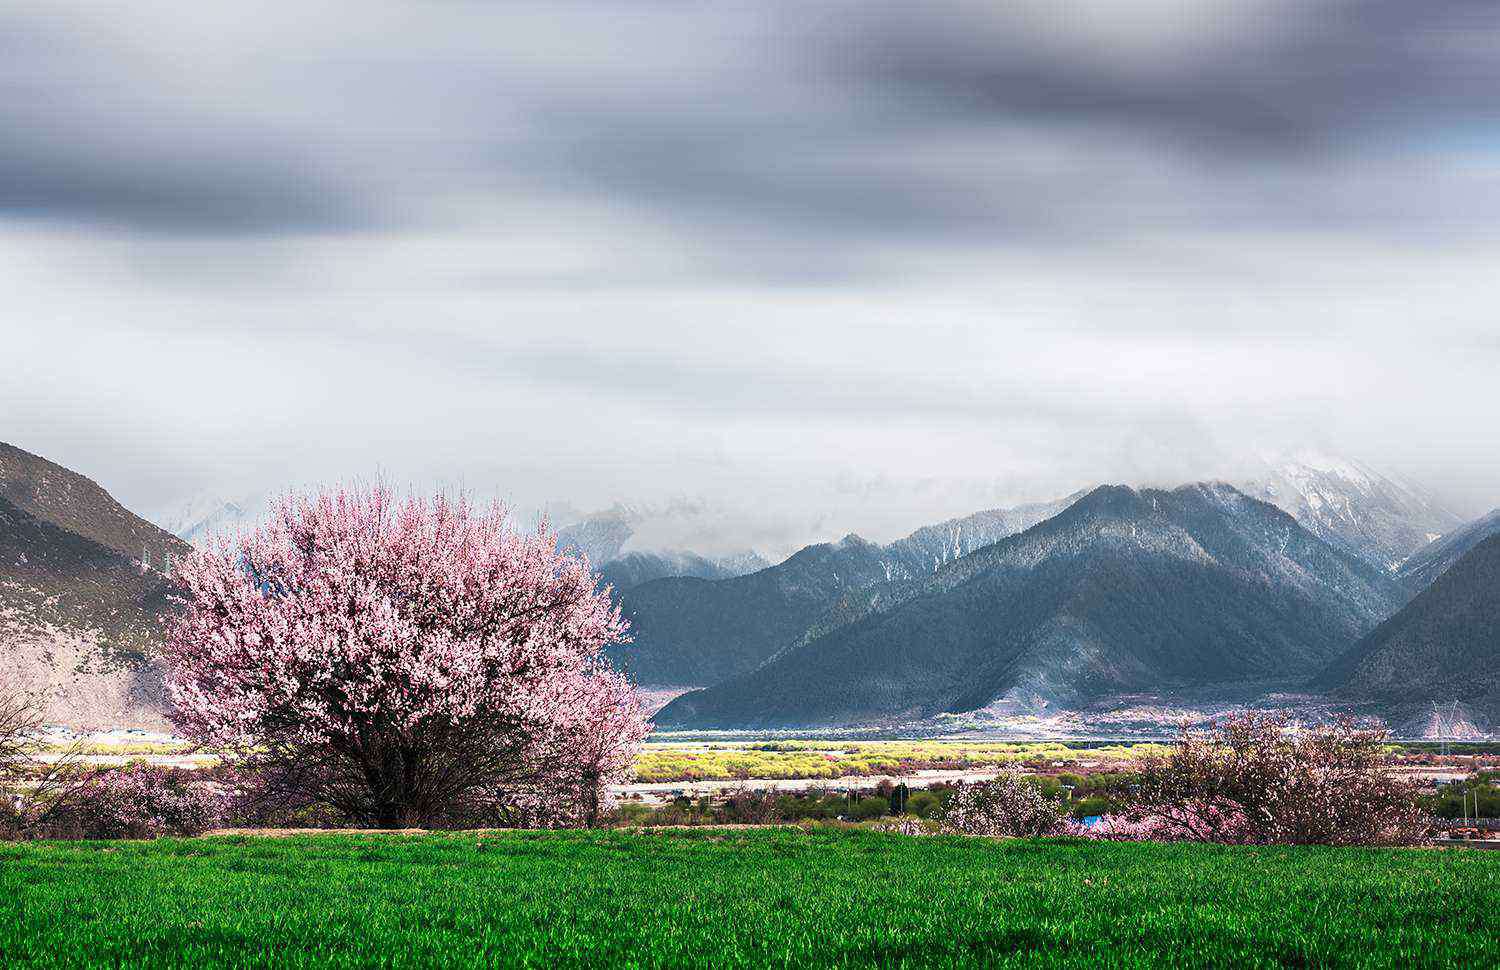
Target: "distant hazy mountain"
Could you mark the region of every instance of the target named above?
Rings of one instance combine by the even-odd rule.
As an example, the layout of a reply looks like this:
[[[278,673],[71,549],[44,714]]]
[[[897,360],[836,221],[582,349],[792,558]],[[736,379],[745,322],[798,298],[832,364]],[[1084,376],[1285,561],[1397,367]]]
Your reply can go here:
[[[1310,532],[1385,569],[1392,570],[1436,538],[1462,524],[1462,520],[1429,493],[1415,485],[1378,472],[1363,463],[1305,448],[1290,455],[1263,458],[1264,471],[1240,487],[1249,495],[1273,503],[1293,515]]]
[[[1313,684],[1349,701],[1379,704],[1398,716],[1420,716],[1433,705],[1454,705],[1493,722],[1500,720],[1500,534],[1480,541],[1409,603],[1326,669]]]
[[[558,547],[564,550],[573,550],[586,556],[593,565],[598,566],[618,558],[634,532],[635,513],[627,507],[617,505],[609,510],[593,514],[558,529]]]
[[[622,592],[650,581],[670,577],[687,577],[709,579],[725,579],[744,575],[766,567],[768,563],[754,551],[746,550],[720,556],[706,556],[682,550],[657,550],[627,549],[644,514],[628,506],[616,505],[612,509],[590,515],[558,529],[558,548],[582,553],[616,592]]]
[[[896,581],[922,578],[966,552],[1033,525],[1066,507],[1076,496],[1054,502],[988,511],[930,526],[883,547],[851,534],[839,542],[808,546],[779,564],[748,575],[719,581],[679,578],[649,582],[628,590],[623,599],[636,642],[612,652],[618,663],[625,664],[639,683],[650,685],[706,685],[748,671],[829,618],[846,597]]]
[[[1113,694],[1276,678],[1317,670],[1392,612],[1403,599],[1400,585],[1386,573],[1320,540],[1282,511],[1221,484],[1141,491],[1115,486],[1098,488],[1052,519],[951,562],[917,583],[893,584],[822,634],[791,647],[755,671],[676,699],[657,715],[658,725],[702,727],[803,726],[900,720],[995,706],[1023,708],[1082,705]]]
[[[93,481],[13,446],[0,444],[0,664],[26,682],[46,685],[59,692],[51,715],[74,724],[106,723],[112,725],[160,722],[154,694],[156,678],[149,662],[159,640],[161,618],[169,608],[165,571],[191,549],[183,542],[130,513]]]
[[[922,528],[902,539],[894,541],[885,547],[886,554],[901,567],[898,578],[918,578],[935,572],[945,564],[1009,536],[1014,535],[1059,513],[1087,494],[1086,489],[1058,500],[983,511]]]
[[[265,502],[259,498],[224,499],[216,495],[207,494],[193,497],[172,508],[153,515],[152,520],[163,529],[194,545],[198,545],[217,535],[232,535],[247,527],[255,525],[264,514]]]
[[[1476,546],[1490,537],[1500,533],[1500,508],[1489,514],[1449,532],[1414,554],[1397,571],[1413,593],[1426,588]]]
[[[760,570],[770,565],[756,553],[750,552],[719,558],[710,558],[688,552],[668,551],[664,552],[627,552],[603,563],[598,569],[604,582],[618,592],[623,592],[654,580],[672,577],[684,577],[708,579],[729,579]]]

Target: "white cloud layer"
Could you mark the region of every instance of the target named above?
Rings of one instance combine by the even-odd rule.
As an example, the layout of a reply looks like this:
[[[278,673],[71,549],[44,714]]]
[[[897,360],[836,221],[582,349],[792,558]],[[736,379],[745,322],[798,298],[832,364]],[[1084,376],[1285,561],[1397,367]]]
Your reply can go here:
[[[722,543],[775,548],[854,530],[880,539],[939,517],[1104,481],[1163,482],[1230,473],[1253,444],[1321,442],[1411,476],[1472,511],[1500,504],[1500,328],[1496,327],[1500,48],[1496,7],[1475,2],[871,4],[594,3],[264,4],[239,11],[156,3],[9,5],[0,15],[0,285],[8,377],[0,387],[5,439],[92,474],[136,509],[167,507],[200,490],[236,495],[291,483],[379,473],[416,484],[457,483],[529,506],[693,499],[724,511]]]

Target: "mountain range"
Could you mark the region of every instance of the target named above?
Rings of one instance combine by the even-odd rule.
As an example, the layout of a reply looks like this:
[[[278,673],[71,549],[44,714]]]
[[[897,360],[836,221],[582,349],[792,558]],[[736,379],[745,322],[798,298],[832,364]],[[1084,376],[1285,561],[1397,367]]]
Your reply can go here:
[[[1498,723],[1495,644],[1500,512],[1432,534],[1453,517],[1423,493],[1351,462],[1305,455],[1241,487],[1206,482],[1168,490],[1106,486],[1035,505],[994,509],[931,525],[884,545],[855,536],[806,547],[773,566],[751,553],[716,556],[648,546],[646,539],[703,534],[725,513],[688,504],[643,512],[623,507],[573,519],[560,531],[559,546],[588,554],[634,624],[635,642],[609,651],[642,686],[691,690],[659,712],[658,725],[691,728],[902,723],[951,712],[1115,711],[1132,695],[1253,698],[1271,690],[1313,691],[1351,708],[1415,721],[1444,704],[1470,721]],[[72,725],[163,726],[155,657],[170,602],[168,573],[191,546],[127,510],[96,482],[31,453],[0,443],[0,661],[8,672],[55,689],[54,717]],[[172,523],[193,538],[255,521],[254,503],[203,502],[179,507]]]
[[[1474,548],[1492,536],[1500,535],[1500,509],[1497,509],[1440,537],[1407,559],[1399,568],[1398,574],[1414,595],[1430,586]]]
[[[947,564],[922,579],[890,585],[840,622],[792,647],[752,672],[675,700],[656,716],[659,726],[774,727],[905,721],[990,707],[1023,710],[1086,706],[1120,693],[1311,675],[1397,608],[1405,596],[1393,576],[1316,537],[1285,512],[1218,482],[1168,491],[1102,486],[1038,525]]]
[[[925,576],[972,551],[1054,515],[1076,496],[1054,502],[985,511],[923,528],[885,546],[851,535],[837,542],[807,546],[783,562],[747,575],[715,582],[696,578],[664,578],[625,590],[622,603],[632,625],[634,643],[610,651],[613,659],[643,685],[704,686],[751,670],[804,633],[850,595],[882,584]]]
[[[683,550],[667,549],[627,549],[644,515],[628,506],[617,505],[610,509],[585,516],[558,529],[558,545],[561,550],[581,553],[601,573],[603,580],[618,593],[654,580],[670,577],[687,577],[705,579],[727,579],[758,571],[770,565],[757,553],[749,549],[713,557]]]

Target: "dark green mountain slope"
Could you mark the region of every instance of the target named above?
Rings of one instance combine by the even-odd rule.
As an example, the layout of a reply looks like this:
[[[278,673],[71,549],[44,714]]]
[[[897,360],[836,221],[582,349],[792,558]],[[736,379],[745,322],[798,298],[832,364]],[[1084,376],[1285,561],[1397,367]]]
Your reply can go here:
[[[677,685],[710,684],[754,668],[779,647],[796,638],[845,591],[886,581],[886,564],[880,547],[852,535],[839,542],[807,547],[779,565],[749,575],[719,581],[682,577],[660,579],[631,588],[624,596],[624,608],[631,621],[635,642],[612,650],[612,659],[629,671],[637,683]]]
[[[1485,720],[1500,721],[1500,536],[1493,536],[1479,543],[1400,611],[1328,667],[1315,681],[1315,686],[1352,702],[1371,702],[1388,709],[1398,716],[1419,714],[1421,708],[1457,702]]]
[[[1485,540],[1500,533],[1500,508],[1482,517],[1444,535],[1414,554],[1400,566],[1398,573],[1413,595],[1427,588],[1472,549]]]

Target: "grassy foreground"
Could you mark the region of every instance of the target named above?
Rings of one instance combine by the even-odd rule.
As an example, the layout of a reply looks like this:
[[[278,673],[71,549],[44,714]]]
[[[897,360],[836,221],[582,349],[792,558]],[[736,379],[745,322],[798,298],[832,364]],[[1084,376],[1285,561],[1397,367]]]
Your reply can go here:
[[[41,843],[0,846],[0,965],[133,966],[497,966],[948,966],[956,963],[1027,966],[1500,966],[1500,853],[1454,850],[1249,849],[1177,845],[914,838],[868,832],[778,830],[649,833],[534,833],[190,839],[135,843]]]

